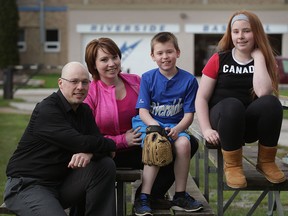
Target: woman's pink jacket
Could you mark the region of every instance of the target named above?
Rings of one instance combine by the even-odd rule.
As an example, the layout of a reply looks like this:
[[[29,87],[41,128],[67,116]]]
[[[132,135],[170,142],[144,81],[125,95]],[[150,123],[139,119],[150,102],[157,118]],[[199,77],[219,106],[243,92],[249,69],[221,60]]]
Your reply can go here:
[[[106,137],[111,139],[115,141],[117,149],[125,148],[129,147],[126,140],[125,133],[120,135],[120,130],[117,106],[115,92],[115,86],[108,86],[100,80],[93,80],[90,85],[87,98],[83,101],[89,105],[94,115],[95,121],[99,128],[102,134]],[[124,82],[128,83],[137,94],[138,96],[140,85],[140,76],[133,74],[129,74],[121,72],[119,75]],[[105,121],[105,124],[103,125],[102,121]],[[135,103],[136,106],[136,100]]]

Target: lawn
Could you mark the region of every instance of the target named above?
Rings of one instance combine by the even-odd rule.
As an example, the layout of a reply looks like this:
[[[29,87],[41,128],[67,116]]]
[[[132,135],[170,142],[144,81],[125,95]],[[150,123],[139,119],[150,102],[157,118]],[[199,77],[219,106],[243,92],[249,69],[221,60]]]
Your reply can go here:
[[[285,89],[281,89],[279,93],[281,94],[279,95],[288,96],[288,89],[283,90]],[[283,118],[288,119],[288,111],[286,108],[283,112]]]
[[[52,73],[50,74],[43,74],[35,75],[33,78],[33,79],[38,80],[44,80],[45,82],[43,88],[58,88],[58,86],[57,81],[60,76],[60,74],[58,73]]]
[[[10,157],[16,146],[19,139],[20,139],[30,117],[29,115],[15,114],[6,114],[0,113],[0,138],[1,136],[0,143],[0,150],[1,154],[0,161],[0,197],[3,201],[2,196],[5,182],[6,178],[5,172],[7,163]]]

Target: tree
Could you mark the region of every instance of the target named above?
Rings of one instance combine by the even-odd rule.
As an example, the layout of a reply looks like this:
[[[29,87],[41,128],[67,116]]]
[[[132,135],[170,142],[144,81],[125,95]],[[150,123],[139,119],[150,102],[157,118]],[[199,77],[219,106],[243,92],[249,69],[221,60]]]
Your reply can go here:
[[[7,66],[20,64],[19,63],[19,54],[17,45],[18,39],[19,28],[18,25],[19,18],[18,9],[16,2],[16,0],[0,0],[1,9],[0,18],[0,70],[6,68]]]

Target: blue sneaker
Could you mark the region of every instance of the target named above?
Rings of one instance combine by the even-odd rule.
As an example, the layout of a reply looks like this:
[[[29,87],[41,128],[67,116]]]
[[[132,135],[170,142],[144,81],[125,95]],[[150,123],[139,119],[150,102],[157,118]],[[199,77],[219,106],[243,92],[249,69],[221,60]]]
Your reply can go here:
[[[181,197],[175,198],[175,196],[174,196],[172,201],[172,205],[171,209],[177,211],[194,212],[199,211],[203,209],[203,204],[200,202],[196,200],[191,196],[187,193],[185,193],[185,197]]]
[[[146,194],[141,193],[139,197],[137,197],[134,203],[134,212],[136,216],[153,216],[151,207],[150,206],[150,196]]]

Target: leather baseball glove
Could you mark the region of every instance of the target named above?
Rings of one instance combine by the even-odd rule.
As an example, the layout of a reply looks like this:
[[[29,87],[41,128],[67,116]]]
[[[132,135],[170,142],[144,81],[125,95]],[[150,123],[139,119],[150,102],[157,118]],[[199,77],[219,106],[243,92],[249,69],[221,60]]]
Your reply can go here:
[[[172,162],[173,158],[172,150],[172,146],[167,136],[165,129],[160,126],[156,125],[151,125],[147,127],[146,132],[146,136],[144,140],[144,146],[142,152],[142,162],[147,165],[151,165],[160,166],[160,167],[165,166]]]

